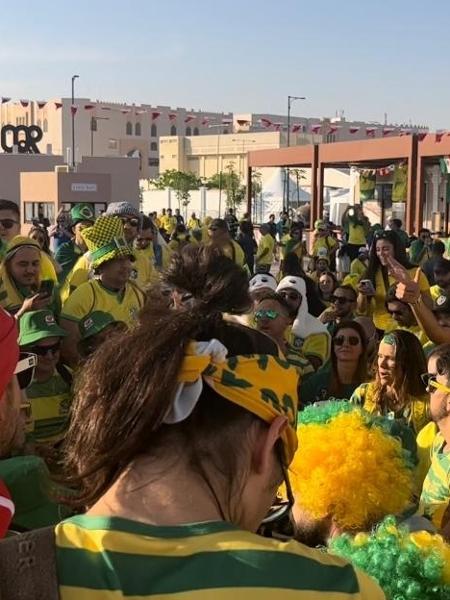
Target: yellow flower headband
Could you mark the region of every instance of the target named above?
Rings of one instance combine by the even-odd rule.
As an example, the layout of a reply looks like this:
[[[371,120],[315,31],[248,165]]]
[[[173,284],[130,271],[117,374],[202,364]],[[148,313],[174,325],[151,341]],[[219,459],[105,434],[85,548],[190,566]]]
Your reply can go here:
[[[193,410],[200,396],[204,381],[221,396],[254,414],[267,423],[271,423],[277,416],[287,417],[288,425],[281,434],[287,460],[290,464],[297,447],[296,423],[298,403],[298,376],[296,370],[285,361],[271,355],[255,355],[239,356],[227,358],[227,349],[217,339],[207,342],[191,342],[188,346],[178,377],[179,385],[172,408],[165,419],[165,423],[177,423],[188,417]]]

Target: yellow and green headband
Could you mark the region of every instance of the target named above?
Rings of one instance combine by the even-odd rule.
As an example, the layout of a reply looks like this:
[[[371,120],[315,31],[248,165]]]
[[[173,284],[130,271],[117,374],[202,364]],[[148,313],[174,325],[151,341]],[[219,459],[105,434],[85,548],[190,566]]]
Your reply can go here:
[[[172,408],[165,420],[166,424],[180,422],[191,414],[200,396],[204,381],[222,397],[242,407],[260,418],[267,423],[271,423],[277,416],[287,417],[288,425],[281,434],[287,461],[291,462],[297,448],[296,426],[298,402],[298,375],[296,370],[285,361],[270,355],[254,355],[238,356],[227,358],[227,350],[217,339],[208,342],[193,342],[189,344],[178,376],[179,385]]]

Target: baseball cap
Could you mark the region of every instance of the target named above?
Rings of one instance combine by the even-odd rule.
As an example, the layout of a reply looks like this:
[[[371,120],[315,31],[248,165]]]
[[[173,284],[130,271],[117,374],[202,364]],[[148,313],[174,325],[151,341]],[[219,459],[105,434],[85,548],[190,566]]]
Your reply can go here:
[[[27,346],[51,337],[66,337],[67,333],[57,324],[53,313],[49,310],[43,310],[26,312],[20,319],[20,329],[19,342],[20,346]]]
[[[105,214],[111,216],[132,216],[141,219],[141,215],[138,209],[129,202],[124,201],[122,202],[113,202],[108,205]]]
[[[94,311],[88,315],[80,322],[79,326],[81,337],[82,339],[86,339],[99,333],[105,329],[109,325],[117,322],[112,316],[111,314],[101,311]]]
[[[12,527],[17,526],[24,529],[34,529],[49,526],[56,524],[68,516],[71,511],[51,498],[58,492],[62,496],[63,490],[51,483],[49,472],[43,460],[37,456],[20,456],[0,461],[0,478],[8,488],[15,507],[15,513]],[[67,495],[68,491],[63,492]]]

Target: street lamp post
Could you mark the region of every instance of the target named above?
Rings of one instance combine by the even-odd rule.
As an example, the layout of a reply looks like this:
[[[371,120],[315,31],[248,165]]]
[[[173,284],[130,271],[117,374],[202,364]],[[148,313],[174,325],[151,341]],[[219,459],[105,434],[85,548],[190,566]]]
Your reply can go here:
[[[72,136],[72,167],[75,168],[75,114],[73,109],[75,101],[75,95],[74,91],[75,85],[75,79],[79,78],[79,75],[73,75],[71,79],[71,103],[72,101],[71,110]]]
[[[305,100],[307,97],[300,97],[288,95],[288,100],[287,123],[287,147],[291,146],[290,145],[290,118],[291,106],[294,101],[299,100]],[[289,211],[289,193],[290,195],[289,188],[289,168],[287,169],[286,190],[286,210]]]
[[[217,166],[216,168],[219,179],[219,219],[221,215],[221,206],[222,184],[222,168],[219,172],[219,161],[220,157],[219,153],[220,145],[220,137],[221,133],[219,132],[217,135],[217,152],[216,150],[217,158]],[[210,124],[207,128],[222,128],[223,130],[224,124]]]

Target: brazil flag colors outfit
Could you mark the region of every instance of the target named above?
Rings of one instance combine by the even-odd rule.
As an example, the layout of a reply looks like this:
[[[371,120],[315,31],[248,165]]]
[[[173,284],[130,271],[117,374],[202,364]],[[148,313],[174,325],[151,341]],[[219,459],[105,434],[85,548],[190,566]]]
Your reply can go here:
[[[431,455],[431,465],[423,483],[422,493],[420,499],[421,511],[426,516],[430,518],[438,529],[441,527],[443,516],[450,503],[450,453],[444,451],[445,447],[445,441],[441,433],[437,433],[432,446]]]
[[[317,599],[321,598],[382,600],[383,596],[377,585],[342,560],[305,547],[295,542],[283,543],[244,531],[225,521],[211,521],[170,526],[155,526],[118,517],[101,518],[87,515],[74,517],[59,524],[55,529],[57,565],[60,596],[62,600],[104,600],[124,597],[142,600],[146,598],[197,600],[213,598],[222,600]],[[291,462],[296,449],[297,391],[298,378],[293,368],[277,357],[261,355],[225,358],[226,350],[217,340],[189,344],[178,380],[189,389],[200,379],[224,398],[242,407],[268,423],[281,414],[288,422],[281,437],[287,464]],[[184,410],[183,388],[169,416]],[[189,411],[179,421],[190,415]]]

